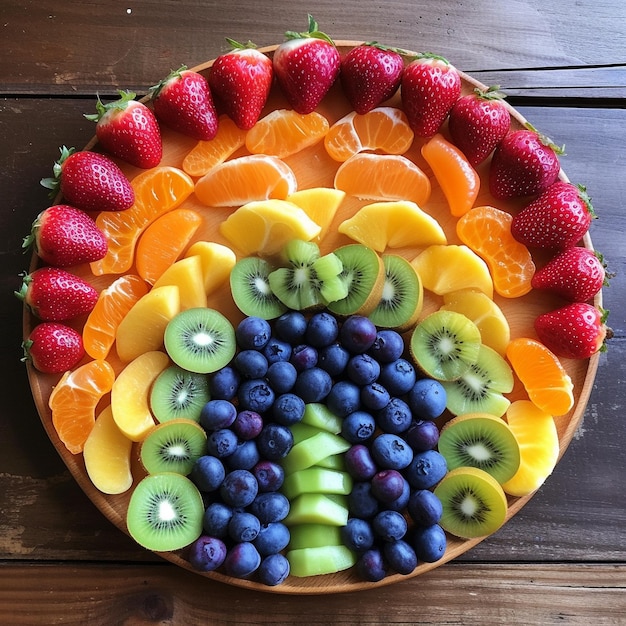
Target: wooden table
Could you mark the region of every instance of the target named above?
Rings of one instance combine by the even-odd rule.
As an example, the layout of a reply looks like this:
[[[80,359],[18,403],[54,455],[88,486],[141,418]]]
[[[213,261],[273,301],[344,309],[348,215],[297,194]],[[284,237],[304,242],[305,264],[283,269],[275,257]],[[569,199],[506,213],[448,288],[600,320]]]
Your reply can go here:
[[[261,624],[380,624],[384,623],[509,624],[626,624],[626,530],[624,471],[625,401],[626,247],[624,146],[626,142],[626,4],[621,0],[518,0],[514,2],[428,0],[356,1],[307,3],[299,1],[262,3],[251,0],[223,2],[139,0],[117,1],[3,0],[0,7],[0,116],[2,272],[2,416],[0,423],[0,624]],[[34,217],[48,202],[38,179],[49,175],[60,145],[84,146],[94,128],[81,114],[93,111],[96,91],[106,97],[123,87],[141,93],[182,62],[191,66],[216,56],[225,48],[225,37],[267,45],[280,42],[286,29],[305,30],[307,11],[336,39],[374,40],[411,49],[435,51],[486,84],[501,84],[513,104],[542,131],[567,148],[562,164],[571,180],[586,184],[600,217],[591,229],[593,241],[617,274],[603,297],[615,335],[600,362],[597,379],[580,429],[554,474],[530,503],[505,527],[463,557],[424,576],[368,592],[340,595],[298,597],[247,591],[217,583],[182,570],[142,550],[106,520],[74,482],[40,425],[20,358],[21,308],[12,294],[27,263],[19,247]]]

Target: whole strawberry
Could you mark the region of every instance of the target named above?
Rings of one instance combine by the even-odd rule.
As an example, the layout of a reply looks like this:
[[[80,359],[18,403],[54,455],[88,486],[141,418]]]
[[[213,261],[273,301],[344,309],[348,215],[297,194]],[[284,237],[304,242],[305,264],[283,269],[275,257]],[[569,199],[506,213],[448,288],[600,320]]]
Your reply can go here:
[[[294,110],[301,114],[307,114],[315,110],[318,105],[334,83],[340,73],[340,55],[332,39],[327,35],[319,30],[317,22],[309,15],[309,30],[300,34],[289,30],[285,35],[287,40],[278,46],[274,53],[273,60],[274,74],[283,93]]]
[[[394,95],[399,88],[404,67],[404,59],[398,51],[373,42],[357,45],[342,57],[340,69],[340,79],[344,93],[354,110],[359,114],[365,114]]]
[[[585,302],[591,300],[608,282],[605,266],[601,255],[587,248],[581,247],[572,247],[560,253],[535,273],[531,281],[531,286],[535,289],[547,290],[573,302]]]
[[[564,250],[577,244],[588,231],[592,220],[596,217],[592,204],[585,187],[562,181],[557,181],[552,184],[539,196],[514,216],[511,226],[511,232],[518,241],[530,247],[560,250]]]
[[[587,303],[575,302],[553,311],[545,313],[537,317],[535,321],[535,329],[539,340],[555,354],[560,357],[576,359],[588,358],[597,352],[606,349],[605,340],[611,334],[606,327],[606,321],[609,311],[602,310]]]
[[[527,196],[541,193],[557,180],[560,169],[560,163],[558,155],[563,154],[563,149],[558,147],[528,124],[528,128],[511,132],[504,138],[496,149],[491,162],[489,176],[489,188],[492,195],[498,199],[504,199]]]
[[[120,98],[105,105],[98,99],[96,106],[97,113],[92,115],[85,115],[86,119],[96,122],[96,135],[103,148],[114,156],[123,160],[134,166],[145,169],[155,167],[160,163],[162,156],[162,144],[160,130],[154,113],[144,104],[134,99],[136,94],[126,91],[119,91]]]
[[[35,316],[44,321],[62,321],[74,318],[91,311],[95,305],[98,298],[98,293],[95,288],[76,275],[60,268],[44,267],[24,276],[20,291],[14,293],[18,298],[22,299]]]
[[[41,212],[33,222],[30,234],[24,240],[23,245],[24,249],[34,248],[35,253],[45,262],[56,267],[67,267],[100,260],[107,254],[108,246],[107,239],[91,217],[85,212],[68,205],[54,205]]]
[[[75,207],[87,211],[119,211],[129,209],[134,203],[134,191],[129,181],[117,164],[105,155],[90,151],[79,151],[62,145],[60,158],[53,166],[54,177],[41,179],[41,185],[51,190],[49,196],[52,200],[60,190],[65,201]]]
[[[22,345],[24,352],[23,361],[29,361],[38,370],[43,373],[55,374],[64,372],[76,366],[84,356],[85,352],[81,335],[74,329],[64,324],[56,322],[44,322],[36,326]]]
[[[431,137],[437,133],[461,93],[461,78],[455,67],[442,57],[427,53],[419,55],[406,66],[403,73],[401,83],[401,93],[403,108],[415,135],[422,137]]]
[[[459,98],[452,107],[449,115],[448,126],[451,137],[456,146],[465,154],[472,166],[477,166],[487,158],[500,143],[509,131],[511,122],[509,110],[503,101],[504,95],[498,91],[499,87],[490,87],[485,90],[476,88],[473,93]]]
[[[218,127],[218,120],[212,96],[207,79],[202,75],[189,69],[184,65],[177,70],[173,71],[163,80],[151,88],[150,93],[153,102],[154,114],[160,122],[183,134],[199,140],[209,141],[215,137]]]
[[[209,78],[209,84],[218,104],[240,129],[248,130],[256,124],[267,101],[272,84],[274,74],[272,60],[267,56],[258,50],[252,42],[242,44],[230,39],[226,39],[233,49],[217,58],[210,69]]]

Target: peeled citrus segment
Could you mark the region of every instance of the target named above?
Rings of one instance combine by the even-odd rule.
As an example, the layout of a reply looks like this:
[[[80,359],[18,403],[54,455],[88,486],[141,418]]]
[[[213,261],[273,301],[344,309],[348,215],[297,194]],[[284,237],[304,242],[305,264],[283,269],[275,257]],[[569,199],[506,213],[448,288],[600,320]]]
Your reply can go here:
[[[414,134],[409,125],[406,116],[402,110],[394,107],[377,107],[367,113],[360,115],[353,111],[334,123],[330,128],[324,139],[325,148],[330,157],[335,160],[341,162],[345,161],[356,153],[367,150],[373,151],[377,150],[389,154],[401,155],[410,148],[414,138]]]
[[[126,210],[101,212],[96,219],[96,224],[107,238],[109,250],[104,258],[89,264],[94,275],[113,274],[121,274],[128,271],[133,264],[136,241],[145,228],[159,216],[181,205],[194,190],[194,182],[183,170],[168,166],[160,166],[143,172],[133,179],[131,183],[135,194],[135,204]]]
[[[529,401],[525,400],[520,400],[512,403],[507,411],[506,419],[519,444],[521,460],[520,467],[514,477],[502,485],[505,492],[514,496],[526,496],[537,490],[552,472],[558,460],[560,450],[557,430],[553,417]]]
[[[180,256],[201,224],[203,219],[196,211],[184,208],[177,208],[161,216],[148,226],[139,239],[136,250],[136,267],[139,274],[147,283],[154,284],[157,280]]]
[[[386,155],[366,153],[358,153],[347,160],[338,168],[334,180],[334,187],[360,199],[379,201],[390,200],[410,200],[421,206],[425,204],[430,196],[431,190],[430,180],[420,168],[407,158],[401,155]]]
[[[291,109],[276,109],[261,119],[248,131],[245,141],[246,147],[251,153],[272,155],[281,158],[294,154],[305,148],[315,144],[323,139],[329,129],[329,123],[326,117],[315,111],[305,114],[301,114]]]
[[[236,255],[229,247],[215,242],[203,241],[197,241],[189,247],[185,254],[185,257],[198,256],[201,261],[205,292],[207,295],[211,293],[227,280],[236,261]]]
[[[565,415],[574,406],[573,387],[572,380],[559,360],[547,347],[535,339],[520,337],[512,340],[507,347],[506,355],[515,373],[524,386],[531,401],[542,410],[553,416]]]
[[[206,206],[223,207],[239,206],[250,202],[271,199],[284,199],[297,189],[297,180],[293,170],[283,161],[275,156],[258,154],[244,156],[230,160],[216,166],[196,182],[195,191],[198,200]]]
[[[424,144],[421,151],[423,156],[432,169],[436,179],[446,198],[452,215],[459,217],[472,208],[477,198],[480,187],[480,178],[465,156],[455,145],[448,141],[440,134],[436,134],[428,142]]]
[[[102,359],[106,358],[115,340],[118,325],[135,303],[148,292],[148,286],[139,276],[128,274],[118,278],[108,287],[101,291],[97,302],[88,317],[83,328],[83,343],[86,351],[93,359]]]
[[[289,195],[286,200],[298,206],[317,224],[322,228],[317,238],[322,239],[327,232],[338,210],[346,195],[344,191],[328,187],[317,187],[307,189],[299,190]]]
[[[383,252],[387,247],[398,248],[409,246],[426,246],[434,244],[447,244],[446,236],[440,224],[416,204],[410,201],[390,201],[373,203],[365,206],[360,209],[351,217],[341,223],[338,228],[339,232],[379,252]]]
[[[495,289],[499,295],[510,298],[522,296],[531,290],[531,281],[535,271],[535,266],[531,255],[527,247],[516,240],[511,233],[512,214],[490,206],[480,206],[472,209],[463,215],[457,222],[457,233],[462,242],[473,250],[486,261],[490,269]]]
[[[226,160],[245,144],[246,131],[239,129],[233,121],[227,115],[222,115],[219,119],[217,135],[211,141],[199,141],[193,149],[183,158],[182,169],[189,175],[195,177],[203,176],[214,167]]]
[[[258,254],[270,255],[278,253],[289,240],[296,239],[309,241],[319,235],[321,227],[310,219],[304,210],[292,203],[285,200],[269,200],[247,203],[232,213],[220,226],[220,232],[231,244],[245,255]]]
[[[200,307],[206,307],[207,303],[207,298],[204,283],[204,278],[200,256],[192,256],[178,260],[168,267],[154,284],[154,288],[172,285],[178,288],[180,300],[180,309],[183,310]]]
[[[85,443],[94,426],[96,406],[104,395],[110,391],[115,379],[115,373],[111,365],[106,360],[94,360],[65,373],[54,387],[49,398],[48,405],[52,412],[52,421],[59,438],[73,455],[82,452]]]
[[[441,295],[467,288],[476,289],[493,299],[493,282],[487,264],[466,245],[432,245],[427,248],[410,262],[421,278],[424,288],[437,294]]]

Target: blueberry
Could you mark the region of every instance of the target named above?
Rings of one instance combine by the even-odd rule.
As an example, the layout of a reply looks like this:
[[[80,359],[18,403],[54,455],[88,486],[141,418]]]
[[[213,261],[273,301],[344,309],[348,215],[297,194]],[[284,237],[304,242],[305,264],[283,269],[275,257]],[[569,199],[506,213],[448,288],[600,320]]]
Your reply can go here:
[[[373,344],[377,335],[376,327],[370,319],[366,317],[358,315],[352,315],[346,319],[342,325],[339,336],[342,344],[350,353],[357,354],[366,352]]]
[[[300,372],[313,367],[317,365],[318,359],[318,352],[316,348],[307,344],[299,344],[293,348],[289,362],[293,364],[297,371]]]
[[[305,316],[299,311],[288,311],[276,319],[274,323],[274,328],[278,337],[292,345],[296,345],[303,340],[307,326],[307,321]]]
[[[229,470],[242,469],[250,470],[260,461],[260,455],[255,440],[248,440],[244,441],[240,441],[233,452],[224,460]]]
[[[351,357],[347,364],[346,371],[347,376],[355,383],[360,386],[368,385],[376,381],[380,373],[380,364],[368,354],[358,354]]]
[[[247,349],[262,350],[268,342],[271,336],[271,328],[269,322],[264,319],[255,316],[251,316],[243,319],[238,325],[235,330],[236,338],[239,347],[245,350]]]
[[[438,483],[447,474],[447,466],[445,458],[438,451],[432,450],[416,453],[411,463],[407,468],[405,475],[411,486],[415,489],[429,489]]]
[[[413,365],[405,359],[400,358],[393,361],[382,365],[380,374],[378,380],[388,391],[393,396],[402,396],[410,391],[416,381],[416,373]]]
[[[232,429],[241,440],[252,440],[256,438],[260,432],[263,426],[263,419],[260,414],[255,411],[249,410],[243,410],[238,412],[237,416],[232,425]]]
[[[209,455],[203,455],[196,460],[190,473],[190,477],[200,491],[207,492],[212,492],[218,489],[223,481],[226,472],[222,461],[216,457]]]
[[[306,403],[311,403],[320,402],[328,396],[332,386],[332,380],[329,374],[324,370],[318,367],[314,367],[303,371],[298,374],[293,390]]]
[[[390,502],[385,503],[385,505],[388,509],[401,512],[404,512],[408,504],[410,496],[412,491],[410,485],[407,480],[403,476],[403,488],[402,492],[399,497],[394,500]]]
[[[368,352],[380,363],[390,363],[400,358],[404,351],[404,341],[402,337],[398,332],[391,329],[382,329],[377,332],[375,340]]]
[[[406,402],[400,398],[394,397],[390,401],[386,406],[376,413],[376,420],[379,427],[384,431],[388,433],[399,434],[404,432],[408,429],[412,422],[412,415],[411,410]]]
[[[262,414],[269,410],[274,402],[275,396],[274,392],[267,382],[262,379],[256,379],[252,380],[246,380],[241,383],[237,395],[240,409],[247,410],[252,410]]]
[[[251,349],[241,351],[234,357],[233,364],[243,379],[258,379],[262,378],[266,375],[268,368],[268,362],[264,355],[260,352]]]
[[[288,361],[290,357],[292,348],[290,344],[275,337],[272,337],[263,349],[263,353],[267,360],[269,365],[278,361]]]
[[[217,457],[219,459],[224,459],[233,453],[237,447],[238,443],[236,434],[230,428],[223,428],[208,433],[206,449],[209,455]]]
[[[258,494],[258,484],[255,477],[250,471],[242,469],[238,469],[232,471],[227,474],[220,488],[220,494],[224,502],[233,507],[245,507],[251,504]]]
[[[270,385],[276,394],[286,393],[292,390],[297,377],[297,371],[293,364],[288,361],[277,361],[269,366],[266,377]]]
[[[433,420],[441,416],[446,407],[447,397],[446,390],[440,382],[432,379],[425,378],[417,380],[409,392],[407,398],[408,403],[416,418],[424,420]]]
[[[386,541],[396,541],[401,539],[406,535],[408,528],[407,520],[400,512],[391,510],[382,510],[372,519],[372,527],[377,536]]]
[[[290,508],[290,503],[287,497],[283,494],[279,492],[268,492],[264,493],[259,493],[250,504],[249,509],[253,514],[257,516],[262,524],[268,524],[274,522],[281,522],[288,515]]]
[[[234,512],[232,507],[220,502],[215,502],[208,505],[203,516],[203,529],[208,535],[223,539],[228,538],[228,525]]]
[[[350,353],[340,344],[336,342],[322,348],[318,352],[318,366],[328,372],[331,376],[336,377],[343,373],[350,357]]]
[[[286,456],[293,446],[294,440],[290,429],[286,426],[275,423],[268,423],[263,428],[257,439],[257,446],[262,456],[266,459],[272,461],[278,461]]]
[[[368,481],[376,474],[377,467],[367,446],[360,444],[356,444],[346,451],[344,458],[346,469],[353,478],[358,481]]]
[[[370,410],[375,411],[382,409],[390,402],[391,397],[387,389],[378,382],[373,382],[373,383],[363,386],[360,391],[360,399],[362,404]]]
[[[371,450],[374,460],[381,468],[402,470],[410,464],[413,458],[413,451],[403,438],[397,435],[388,433],[384,433],[377,436],[372,443]]]
[[[383,555],[379,548],[371,548],[360,556],[356,564],[356,569],[359,577],[368,582],[377,582],[385,578],[386,574],[386,570]]]
[[[253,542],[262,557],[277,553],[284,549],[288,544],[290,540],[290,532],[287,526],[281,522],[272,522],[261,526],[259,533]]]
[[[260,582],[268,586],[273,586],[280,585],[288,576],[290,572],[290,565],[288,559],[282,554],[276,553],[263,558],[258,568],[256,573]]]
[[[245,578],[249,576],[259,567],[261,560],[259,553],[252,543],[246,542],[242,542],[234,545],[229,551],[224,562],[225,573],[229,576],[237,578]]]
[[[417,567],[418,559],[414,548],[407,542],[401,539],[396,541],[388,542],[383,545],[383,555],[389,566],[399,574],[406,575],[410,574]]]
[[[403,493],[405,479],[399,471],[392,469],[386,469],[378,472],[373,476],[371,481],[372,489],[372,494],[382,503],[392,502],[401,497]]]
[[[275,421],[280,424],[287,426],[294,424],[301,421],[304,415],[305,407],[305,402],[301,397],[293,393],[288,393],[277,396],[272,408],[272,414]]]
[[[371,491],[371,482],[355,482],[348,498],[348,508],[351,516],[366,519],[371,519],[379,512],[379,502],[373,495]]]
[[[376,423],[374,417],[370,414],[364,411],[358,410],[346,416],[342,423],[341,436],[351,443],[356,444],[368,441],[374,434],[376,427]]]
[[[227,548],[225,543],[217,537],[205,535],[201,535],[197,540],[192,543],[189,549],[189,560],[192,567],[198,571],[206,572],[215,570],[223,564],[227,554]]]
[[[259,519],[254,515],[246,511],[235,511],[228,524],[228,529],[229,537],[237,543],[246,541],[251,542],[258,536],[261,526]]]
[[[433,492],[427,489],[420,489],[412,492],[407,505],[407,511],[417,526],[427,527],[438,523],[441,517],[443,510],[442,502]]]
[[[439,430],[435,422],[429,420],[425,421],[420,420],[418,421],[413,421],[408,430],[404,433],[404,437],[415,452],[430,450],[435,448],[439,439]]]
[[[446,551],[447,541],[446,535],[442,528],[437,524],[426,527],[415,527],[413,534],[412,543],[419,560],[430,563],[435,562],[443,557]]]
[[[280,464],[267,460],[261,460],[252,468],[252,472],[257,480],[259,488],[259,492],[270,492],[279,490],[284,481],[284,470]]]
[[[326,399],[326,403],[331,412],[337,416],[343,418],[356,411],[360,408],[360,388],[355,384],[346,380],[340,380],[333,385]]]
[[[240,380],[240,375],[232,366],[225,366],[213,374],[209,381],[209,385],[210,397],[214,400],[232,400],[236,395]]]
[[[329,313],[324,311],[312,315],[308,322],[305,334],[306,341],[311,345],[317,348],[321,348],[330,345],[337,339],[339,332],[338,323],[335,317]]]
[[[200,423],[206,431],[210,431],[231,427],[237,416],[237,410],[235,406],[227,400],[221,399],[211,399],[202,408],[200,416]]]
[[[346,525],[341,528],[341,535],[343,542],[348,548],[357,552],[362,552],[369,549],[373,546],[375,538],[371,523],[363,519],[353,517],[348,520]]]

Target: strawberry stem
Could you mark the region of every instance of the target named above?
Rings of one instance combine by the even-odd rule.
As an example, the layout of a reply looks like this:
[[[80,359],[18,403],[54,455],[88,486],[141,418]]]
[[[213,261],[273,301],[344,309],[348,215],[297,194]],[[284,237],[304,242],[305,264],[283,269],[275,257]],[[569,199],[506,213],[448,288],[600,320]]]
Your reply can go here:
[[[233,50],[257,49],[259,47],[255,43],[250,40],[249,39],[246,43],[242,43],[230,38],[226,37],[226,40]]]
[[[304,32],[286,31],[285,36],[287,40],[306,38],[314,38],[323,40],[332,45],[334,45],[334,41],[325,33],[319,30],[319,26],[311,14],[308,14],[308,30]]]
[[[480,98],[486,100],[502,100],[507,97],[502,91],[501,93],[499,84],[494,86],[489,86],[486,90],[479,88],[475,88],[474,93]]]
[[[119,99],[105,104],[103,104],[99,96],[97,96],[96,109],[96,114],[85,114],[84,117],[91,121],[98,122],[109,110],[125,110],[129,102],[134,100],[136,96],[135,92],[118,90]]]
[[[525,127],[529,130],[537,134],[542,144],[546,146],[551,148],[557,155],[565,156],[565,146],[558,146],[548,137],[536,129],[530,122],[526,122]]]
[[[175,70],[171,70],[169,74],[163,79],[149,89],[149,95],[151,99],[155,99],[159,94],[165,85],[172,80],[182,78],[181,73],[189,68],[183,64],[179,69]]]
[[[59,191],[63,163],[68,157],[76,151],[74,147],[68,149],[65,145],[60,148],[60,158],[53,164],[53,177],[43,178],[40,180],[40,184],[45,188],[50,190],[48,196],[50,199],[54,199]]]

